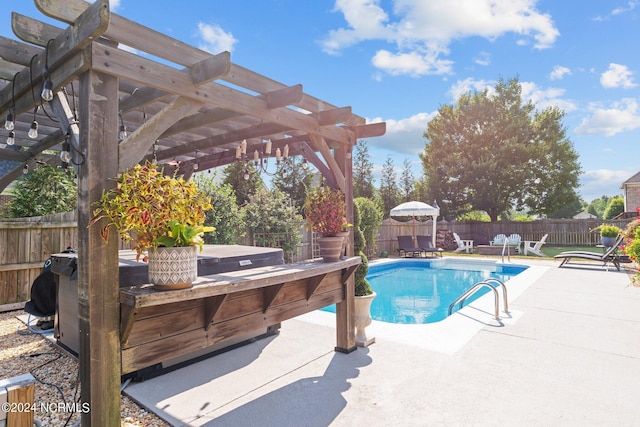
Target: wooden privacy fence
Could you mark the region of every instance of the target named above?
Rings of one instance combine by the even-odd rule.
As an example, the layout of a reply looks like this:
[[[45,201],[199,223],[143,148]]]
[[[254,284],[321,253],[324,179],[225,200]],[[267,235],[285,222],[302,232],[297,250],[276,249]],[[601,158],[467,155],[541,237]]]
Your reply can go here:
[[[41,272],[44,262],[54,253],[58,253],[70,246],[77,247],[77,219],[75,211],[61,214],[26,218],[0,218],[0,311],[21,308],[28,299],[31,285],[35,279]]]
[[[546,219],[528,222],[504,221],[487,223],[487,222],[469,221],[457,222],[437,221],[437,228],[438,232],[445,230],[457,233],[461,239],[474,240],[474,245],[487,244],[498,234],[519,234],[523,241],[527,240],[536,241],[548,234],[546,244],[556,246],[594,246],[600,243],[600,234],[591,230],[603,223],[612,224],[624,229],[630,221],[629,219],[615,220],[597,220]],[[369,249],[367,256],[379,256],[382,251],[387,251],[389,255],[398,255],[397,235],[413,235],[415,230],[415,235],[432,235],[432,221],[420,222],[401,222],[386,218],[379,229],[375,254]]]
[[[41,271],[44,262],[51,254],[60,252],[69,246],[77,247],[77,220],[75,212],[31,218],[7,219],[0,219],[0,311],[21,308],[28,299],[31,285]],[[475,245],[488,243],[497,234],[520,234],[523,240],[538,240],[545,234],[549,234],[546,245],[563,246],[593,246],[599,243],[599,233],[589,231],[601,224],[603,220],[540,220],[532,222],[513,222],[509,221],[490,223],[470,221],[460,222],[438,221],[437,226],[438,231],[446,230],[458,233],[462,239],[473,239]],[[400,222],[387,218],[380,227],[375,247],[368,245],[365,253],[370,257],[378,257],[383,250],[392,256],[398,254],[397,235],[414,235],[414,226],[416,235],[430,235],[432,231],[432,222]],[[288,259],[293,262],[320,256],[314,237],[306,228],[301,222],[302,241],[295,251],[288,254]],[[630,219],[603,221],[624,228],[630,221]],[[238,243],[249,245],[256,245],[250,232]]]

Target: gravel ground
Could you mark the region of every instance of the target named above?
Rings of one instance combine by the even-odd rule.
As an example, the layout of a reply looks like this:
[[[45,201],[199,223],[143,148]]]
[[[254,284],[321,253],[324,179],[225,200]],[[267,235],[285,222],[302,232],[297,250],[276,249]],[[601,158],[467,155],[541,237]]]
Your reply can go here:
[[[35,418],[41,421],[42,426],[73,426],[79,424],[80,416],[78,412],[72,413],[56,410],[57,405],[61,403],[69,404],[80,399],[78,371],[78,361],[60,349],[41,335],[29,333],[25,324],[16,317],[24,314],[24,310],[0,313],[0,380],[31,372],[37,381],[35,387]],[[145,410],[123,395],[121,401],[121,426],[165,427],[169,425],[154,414]]]

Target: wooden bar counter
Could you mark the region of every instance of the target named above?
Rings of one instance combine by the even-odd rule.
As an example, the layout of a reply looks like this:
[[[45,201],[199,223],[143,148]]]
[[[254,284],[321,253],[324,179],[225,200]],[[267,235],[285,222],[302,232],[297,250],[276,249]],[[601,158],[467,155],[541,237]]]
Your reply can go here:
[[[123,375],[172,359],[186,356],[191,353],[221,346],[244,336],[257,335],[271,326],[305,313],[336,303],[337,351],[350,352],[355,349],[353,314],[354,289],[352,275],[361,261],[360,257],[348,257],[335,262],[326,263],[319,260],[311,260],[299,263],[269,266],[199,277],[190,289],[167,291],[156,291],[151,284],[120,289],[120,302],[121,312],[120,333]]]

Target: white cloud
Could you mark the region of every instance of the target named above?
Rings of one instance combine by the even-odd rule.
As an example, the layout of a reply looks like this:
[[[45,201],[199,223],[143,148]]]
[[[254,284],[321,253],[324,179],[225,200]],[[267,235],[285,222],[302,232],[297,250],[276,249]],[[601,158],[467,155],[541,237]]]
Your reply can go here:
[[[430,120],[437,115],[437,112],[425,113],[419,113],[407,118],[397,120],[391,119],[374,118],[366,121],[370,123],[386,121],[386,132],[384,136],[373,138],[367,141],[370,145],[393,152],[409,155],[416,155],[423,151],[425,142],[423,135]]]
[[[598,104],[591,104],[589,108],[592,113],[591,116],[584,118],[581,123],[575,130],[575,134],[602,134],[606,136],[613,136],[619,133],[640,128],[640,113],[637,100],[632,98],[627,98],[617,102],[613,103],[610,107],[606,108]]]
[[[457,102],[457,101],[462,94],[469,92],[479,92],[485,89],[489,89],[490,93],[494,90],[496,82],[487,80],[476,80],[472,78],[467,78],[463,80],[459,80],[452,85],[449,90],[448,94],[453,102]]]
[[[482,66],[486,66],[490,65],[491,61],[491,54],[485,51],[482,51],[478,53],[478,54],[474,59],[475,63]]]
[[[556,65],[552,71],[549,76],[550,80],[558,80],[562,79],[567,75],[571,75],[571,71],[569,68],[562,66]]]
[[[110,10],[114,12],[118,10],[119,10],[121,4],[121,0],[110,0],[109,2]]]
[[[639,5],[640,5],[640,1],[635,0],[637,1],[629,1],[626,8],[624,7],[618,7],[613,10],[612,9],[611,15],[619,15],[625,13],[634,9]]]
[[[629,70],[627,66],[611,63],[608,70],[601,75],[600,80],[601,85],[606,88],[617,88],[621,87],[626,89],[636,87],[637,85],[633,80],[633,73]]]
[[[373,60],[374,65],[394,74],[447,74],[451,72],[451,61],[440,59],[449,53],[448,48],[452,41],[473,37],[481,37],[494,40],[508,33],[514,33],[521,36],[519,43],[533,44],[536,49],[543,49],[552,46],[559,34],[550,15],[541,13],[535,7],[537,0],[516,0],[501,2],[490,0],[395,0],[393,4],[393,16],[383,9],[381,0],[336,0],[335,10],[342,13],[347,23],[347,27],[331,30],[321,42],[324,51],[335,55],[345,48],[367,40],[382,40],[396,45],[396,51],[379,50]],[[400,60],[405,63],[397,67],[391,65],[391,60]]]
[[[451,74],[452,61],[438,59],[437,55],[428,52],[424,55],[417,52],[401,53],[394,54],[386,50],[379,50],[371,60],[374,66],[392,75],[408,74],[413,76],[417,76],[429,74]]]
[[[556,107],[566,112],[576,111],[577,107],[573,101],[561,97],[565,94],[565,89],[552,87],[544,89],[540,88],[533,82],[521,82],[523,103],[530,99],[533,102],[538,110],[542,110],[548,107]]]
[[[234,44],[238,42],[231,33],[227,33],[220,27],[216,25],[207,24],[200,22],[198,25],[198,35],[202,40],[199,46],[199,48],[208,52],[215,54],[225,51],[232,52]]]
[[[588,171],[581,175],[580,180],[580,194],[585,201],[589,202],[604,195],[609,196],[613,196],[623,194],[620,188],[621,184],[636,172],[631,172],[622,170],[597,169]]]

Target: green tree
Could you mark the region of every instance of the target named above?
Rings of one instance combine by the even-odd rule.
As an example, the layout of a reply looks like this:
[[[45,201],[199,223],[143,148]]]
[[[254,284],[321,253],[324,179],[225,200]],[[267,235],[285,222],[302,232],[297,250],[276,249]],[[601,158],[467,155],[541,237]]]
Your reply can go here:
[[[285,161],[281,170],[272,180],[274,186],[284,193],[289,195],[300,212],[305,201],[306,193],[306,189],[312,185],[313,175],[308,167],[304,166],[304,163],[294,157],[290,157]]]
[[[383,212],[375,202],[367,198],[359,197],[354,200],[354,206],[357,206],[360,218],[360,228],[363,233],[365,248],[362,250],[367,254],[373,255],[377,253],[377,246],[376,242],[378,231],[383,219]]]
[[[264,187],[264,185],[252,162],[233,162],[225,167],[223,171],[223,183],[231,186],[234,190],[236,199],[238,206],[242,206],[249,201],[252,195],[256,192],[258,188]]]
[[[444,217],[456,217],[470,210],[484,210],[494,222],[501,213],[513,208],[520,210],[528,208],[530,212],[545,214],[559,210],[567,201],[576,199],[575,190],[580,171],[576,153],[561,124],[563,112],[551,107],[537,113],[532,102],[523,103],[518,78],[507,81],[499,79],[494,91],[469,92],[461,95],[456,105],[445,105],[440,108],[438,116],[431,120],[424,135],[427,140],[424,152],[420,155],[423,165],[424,180],[429,199],[437,199]]]
[[[597,216],[599,218],[603,218],[604,212],[611,197],[604,195],[599,198],[592,200],[587,207],[587,211],[592,214]]]
[[[400,198],[400,192],[397,185],[397,177],[392,158],[388,156],[382,169],[382,173],[380,181],[379,195],[382,201],[383,214],[385,218],[389,217],[391,209],[399,204]]]
[[[233,188],[228,184],[216,182],[216,175],[208,175],[198,174],[195,178],[195,182],[199,190],[206,194],[211,200],[213,209],[206,212],[206,219],[205,224],[215,227],[215,231],[211,233],[205,233],[204,238],[206,244],[237,244],[239,238],[245,234],[246,226],[244,220],[244,211],[240,209],[237,203]]]
[[[373,165],[371,161],[367,146],[365,140],[359,140],[355,146],[353,166],[353,187],[354,197],[363,197],[372,198],[375,192],[373,176]]]
[[[302,238],[300,229],[303,219],[289,197],[276,188],[270,191],[264,188],[260,188],[255,193],[248,204],[244,207],[247,224],[250,228],[253,235],[254,243],[258,246],[283,248],[286,262],[291,262],[292,254],[300,243]]]
[[[550,218],[571,218],[575,215],[583,210],[584,206],[580,198],[574,199],[570,197],[565,205],[558,210],[554,212],[549,213],[548,216]]]
[[[401,200],[405,202],[409,201],[414,200],[415,188],[415,179],[412,171],[411,170],[411,164],[409,159],[405,158],[403,162],[403,167],[400,180],[400,186]]]
[[[603,219],[612,219],[624,212],[624,200],[622,196],[616,196],[611,198],[608,202],[605,210],[603,215]]]
[[[76,209],[78,193],[76,181],[71,170],[45,165],[36,168],[18,179],[12,191],[13,197],[9,205],[9,210],[12,217],[24,217],[39,216],[72,211]]]

